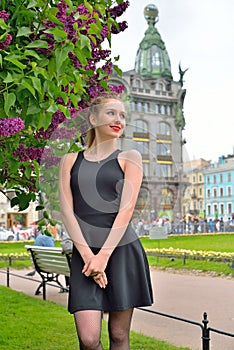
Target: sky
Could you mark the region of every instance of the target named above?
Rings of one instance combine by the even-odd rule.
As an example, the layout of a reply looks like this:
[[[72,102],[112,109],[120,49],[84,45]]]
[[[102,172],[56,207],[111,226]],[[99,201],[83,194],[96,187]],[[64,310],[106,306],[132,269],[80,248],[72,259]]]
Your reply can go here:
[[[185,160],[192,160],[202,158],[216,163],[221,155],[227,156],[234,153],[234,128],[233,123],[234,103],[234,0],[130,0],[130,5],[124,14],[118,19],[128,21],[128,27],[123,33],[113,36],[112,43],[112,56],[120,55],[119,66],[123,71],[134,69],[135,58],[137,50],[147,28],[147,24],[143,12],[145,7],[150,4],[154,4],[159,10],[159,20],[156,26],[164,42],[171,61],[172,74],[175,81],[179,80],[178,66],[180,62],[183,70],[189,68],[184,77],[184,87],[187,91],[184,103],[184,113],[186,124],[183,136],[186,140],[184,155]]]

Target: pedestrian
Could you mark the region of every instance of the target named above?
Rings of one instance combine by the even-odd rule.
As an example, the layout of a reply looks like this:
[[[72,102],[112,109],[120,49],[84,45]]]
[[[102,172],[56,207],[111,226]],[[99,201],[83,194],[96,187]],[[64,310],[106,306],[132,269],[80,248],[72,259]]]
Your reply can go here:
[[[108,313],[108,327],[111,350],[130,350],[129,334],[134,307],[151,305],[153,301],[149,267],[144,250],[131,222],[132,217],[142,181],[142,166],[140,154],[136,150],[119,151],[117,141],[124,131],[126,114],[123,101],[115,93],[104,93],[91,101],[88,115],[88,119],[91,126],[88,132],[87,148],[77,154],[73,153],[65,155],[61,161],[59,181],[60,204],[63,223],[74,244],[72,257],[68,309],[74,316],[80,346],[81,350],[101,350],[102,346],[100,338],[103,311]]]

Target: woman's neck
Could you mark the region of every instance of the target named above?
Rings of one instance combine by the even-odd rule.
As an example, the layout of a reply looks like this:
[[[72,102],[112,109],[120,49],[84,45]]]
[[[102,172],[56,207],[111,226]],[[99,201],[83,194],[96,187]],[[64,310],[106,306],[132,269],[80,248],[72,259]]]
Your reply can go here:
[[[94,140],[93,144],[85,151],[86,155],[88,155],[91,157],[93,156],[97,158],[98,159],[104,158],[116,150],[118,149],[116,140],[107,141],[103,142],[98,142]]]

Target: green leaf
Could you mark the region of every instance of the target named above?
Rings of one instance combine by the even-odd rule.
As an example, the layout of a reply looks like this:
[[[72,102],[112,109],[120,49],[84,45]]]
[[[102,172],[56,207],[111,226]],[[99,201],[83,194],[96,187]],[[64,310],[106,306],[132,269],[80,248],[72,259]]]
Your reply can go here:
[[[68,52],[71,51],[71,46],[66,46],[64,47],[58,48],[55,50],[56,64],[57,75],[60,75],[59,70],[60,72],[60,69],[64,64],[67,59],[68,61]]]
[[[35,210],[38,211],[40,211],[44,209],[44,206],[43,205],[40,205],[36,206]]]
[[[11,208],[12,208],[17,205],[19,204],[19,198],[18,197],[14,197],[13,199],[12,197],[10,204],[11,202]]]
[[[41,95],[42,94],[42,90],[41,81],[39,78],[35,77],[30,77],[30,78],[32,81],[34,89]]]
[[[24,175],[25,175],[27,179],[30,179],[32,172],[31,166],[30,165],[26,167],[24,171]]]
[[[46,41],[40,40],[36,40],[32,42],[25,47],[30,48],[43,48],[48,49],[48,43]]]
[[[23,68],[24,70],[27,66],[22,63],[18,60],[18,56],[14,55],[9,56],[11,55],[7,56],[6,55],[5,60],[10,62],[16,66],[23,70]]]
[[[41,57],[33,50],[25,50],[24,55],[25,57],[30,56],[34,57],[39,60],[41,60]]]
[[[113,65],[113,68],[119,76],[122,76],[122,71],[117,65]]]
[[[12,76],[9,72],[7,72],[7,76],[6,77],[3,81],[5,83],[9,83],[14,81],[14,80]]]
[[[43,32],[53,34],[54,37],[57,42],[59,42],[63,41],[67,39],[67,33],[63,30],[56,28],[50,28],[46,30]]]
[[[25,79],[23,79],[21,83],[22,87],[23,85],[35,98],[35,90],[31,84]]]
[[[0,53],[0,66],[2,69],[2,55]]]
[[[21,27],[20,27],[17,33],[16,37],[25,36],[27,36],[31,34],[32,32],[32,30],[28,27],[23,27],[25,26]]]
[[[82,50],[84,47],[86,47],[90,50],[88,51],[91,51],[91,47],[89,38],[86,36],[81,34],[80,36],[81,40],[80,42],[81,46],[80,46]]]
[[[11,107],[14,106],[16,99],[16,97],[14,93],[12,92],[10,93],[4,92],[4,110],[7,115],[8,115]]]
[[[37,1],[33,0],[31,0],[28,5],[27,8],[29,9],[35,7],[37,5]]]

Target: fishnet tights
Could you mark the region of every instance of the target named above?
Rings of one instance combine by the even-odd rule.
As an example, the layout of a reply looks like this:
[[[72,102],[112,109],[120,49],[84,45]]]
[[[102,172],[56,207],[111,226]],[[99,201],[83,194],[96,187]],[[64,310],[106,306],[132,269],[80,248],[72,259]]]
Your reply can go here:
[[[101,311],[93,310],[85,310],[76,312],[74,316],[75,320],[76,328],[79,340],[80,350],[103,350],[100,340],[102,319],[102,315]],[[112,312],[109,313],[108,326],[110,342],[110,350],[130,350],[129,339],[129,335],[133,310],[134,309],[129,309],[124,311]]]

